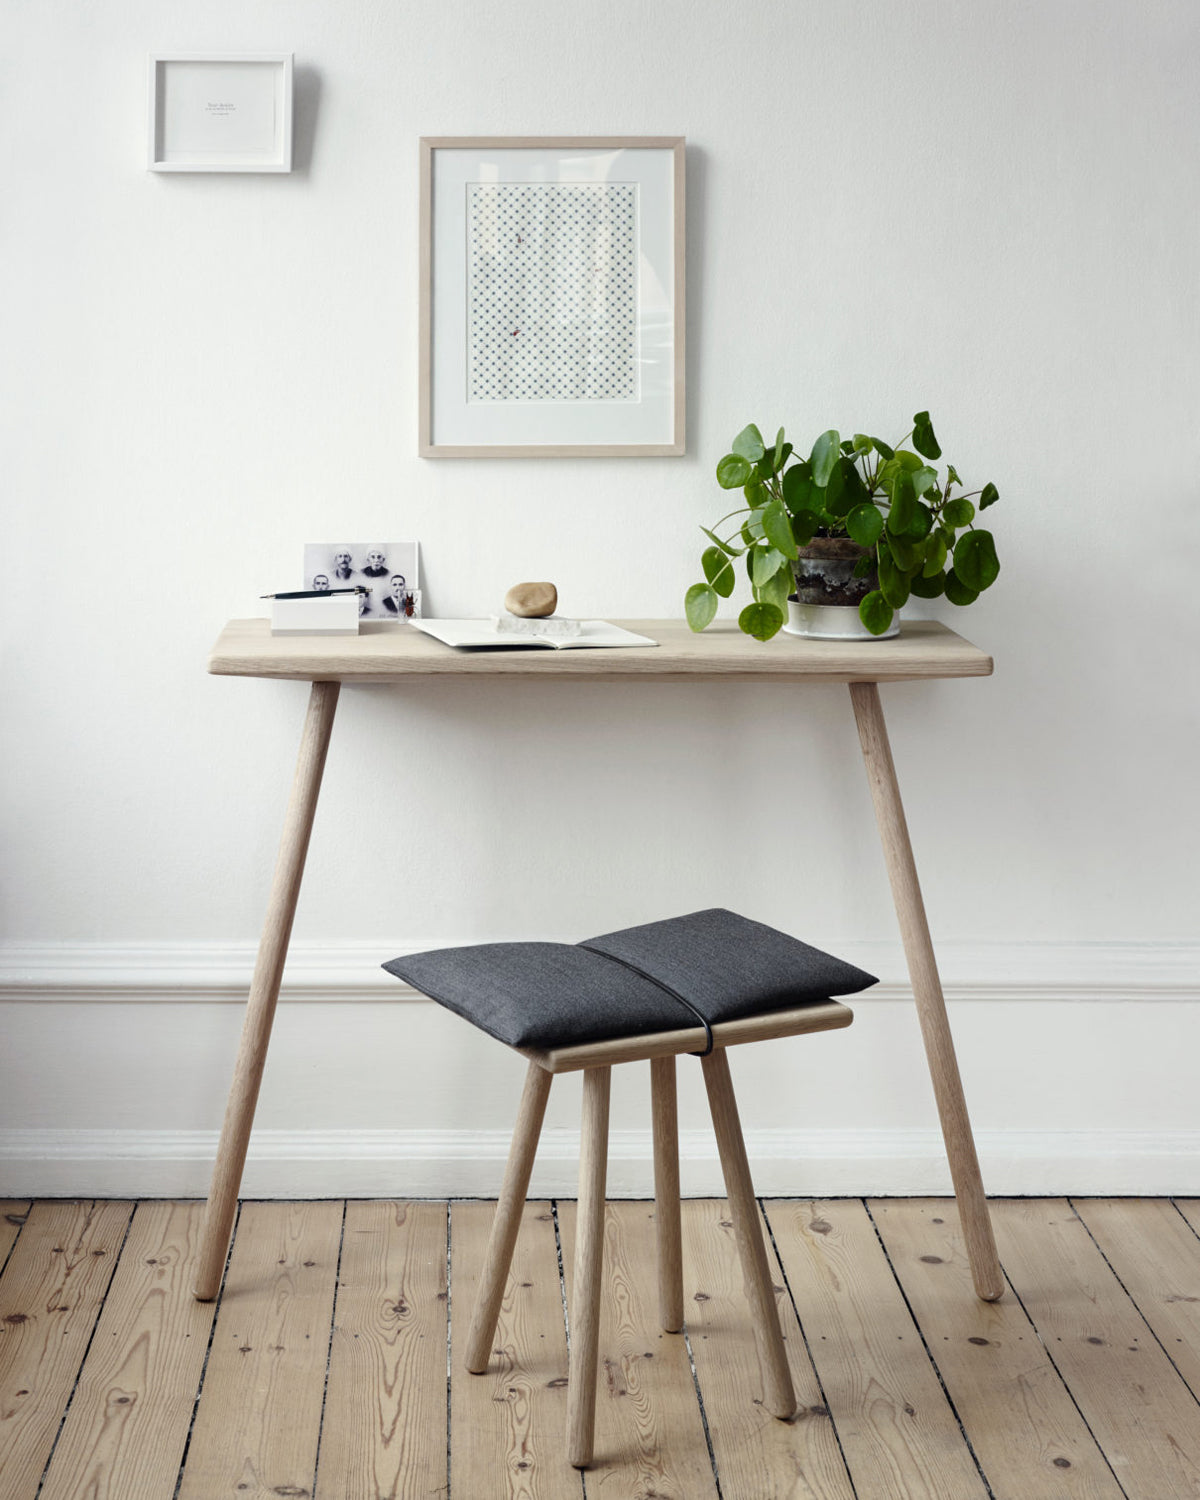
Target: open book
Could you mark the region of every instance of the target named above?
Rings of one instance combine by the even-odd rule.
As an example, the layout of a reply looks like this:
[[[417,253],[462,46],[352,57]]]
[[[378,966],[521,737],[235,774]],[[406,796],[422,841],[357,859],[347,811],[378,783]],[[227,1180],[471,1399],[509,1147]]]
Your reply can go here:
[[[488,619],[447,619],[413,618],[407,624],[412,628],[420,630],[451,646],[464,649],[522,649],[531,647],[556,649],[634,647],[657,646],[656,641],[603,621],[582,621],[580,634],[572,636],[556,636],[535,633],[510,634],[497,631]]]

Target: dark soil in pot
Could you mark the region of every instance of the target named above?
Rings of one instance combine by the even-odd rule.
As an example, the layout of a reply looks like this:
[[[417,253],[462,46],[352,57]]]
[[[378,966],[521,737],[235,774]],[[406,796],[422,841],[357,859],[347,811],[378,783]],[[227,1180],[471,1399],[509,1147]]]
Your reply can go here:
[[[872,551],[845,537],[817,537],[808,546],[799,548],[799,555],[792,568],[796,584],[796,599],[800,604],[855,606],[870,592],[879,586],[875,568],[864,577],[854,578],[854,569],[859,560]]]

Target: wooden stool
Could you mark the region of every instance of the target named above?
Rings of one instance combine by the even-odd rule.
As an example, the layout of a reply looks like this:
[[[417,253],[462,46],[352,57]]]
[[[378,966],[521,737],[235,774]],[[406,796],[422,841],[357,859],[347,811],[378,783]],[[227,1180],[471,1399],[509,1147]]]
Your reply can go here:
[[[556,1073],[584,1071],[580,1171],[568,1391],[568,1461],[583,1469],[593,1454],[611,1070],[617,1063],[650,1060],[651,1073],[660,1320],[665,1331],[680,1332],[684,1323],[675,1057],[682,1052],[700,1056],[765,1384],[765,1406],[779,1419],[793,1416],[795,1403],[726,1052],[729,1046],[848,1026],[853,1012],[828,996],[866,988],[874,978],[775,930],[724,911],[709,911],[612,934],[576,946],[532,943],[496,944],[407,956],[384,967],[520,1051],[530,1062],[467,1342],[465,1368],[481,1374],[488,1364],[552,1079]]]

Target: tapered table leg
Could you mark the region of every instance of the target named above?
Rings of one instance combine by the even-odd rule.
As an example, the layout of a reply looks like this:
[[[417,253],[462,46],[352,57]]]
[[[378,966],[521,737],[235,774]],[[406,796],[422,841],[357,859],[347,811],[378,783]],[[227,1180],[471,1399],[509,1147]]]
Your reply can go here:
[[[734,1230],[764,1378],[764,1405],[774,1416],[786,1420],[795,1414],[796,1402],[774,1296],[773,1283],[763,1239],[762,1221],[751,1177],[725,1048],[720,1048],[700,1057]]]
[[[338,682],[313,682],[299,754],[246,1011],[238,1056],[228,1101],[204,1221],[194,1294],[198,1300],[209,1301],[217,1296],[228,1248],[249,1138],[262,1077],[340,686]]]
[[[680,1332],[684,1321],[683,1299],[679,1153],[675,1056],[651,1059],[652,1108],[657,1253],[660,1323],[665,1332]]]
[[[487,1367],[520,1224],[553,1075],[536,1063],[530,1062],[511,1145],[503,1185],[493,1221],[466,1346],[465,1367],[470,1373],[483,1373]]]
[[[584,1072],[579,1197],[577,1213],[574,1286],[570,1314],[570,1349],[568,1391],[567,1454],[570,1465],[586,1469],[593,1457],[603,1256],[611,1066],[589,1068]]]
[[[997,1300],[1003,1293],[1005,1281],[998,1257],[963,1090],[879,696],[877,683],[850,683],[850,691],[936,1099],[975,1288],[982,1300]]]

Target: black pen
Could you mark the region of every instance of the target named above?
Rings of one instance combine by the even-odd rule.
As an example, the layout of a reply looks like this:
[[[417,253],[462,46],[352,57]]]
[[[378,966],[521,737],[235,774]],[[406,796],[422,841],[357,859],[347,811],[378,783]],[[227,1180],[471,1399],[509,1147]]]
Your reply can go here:
[[[263,599],[288,599],[322,597],[333,595],[355,594],[360,595],[371,592],[364,586],[352,586],[346,588],[315,590],[307,590],[283,592],[259,596]]]

